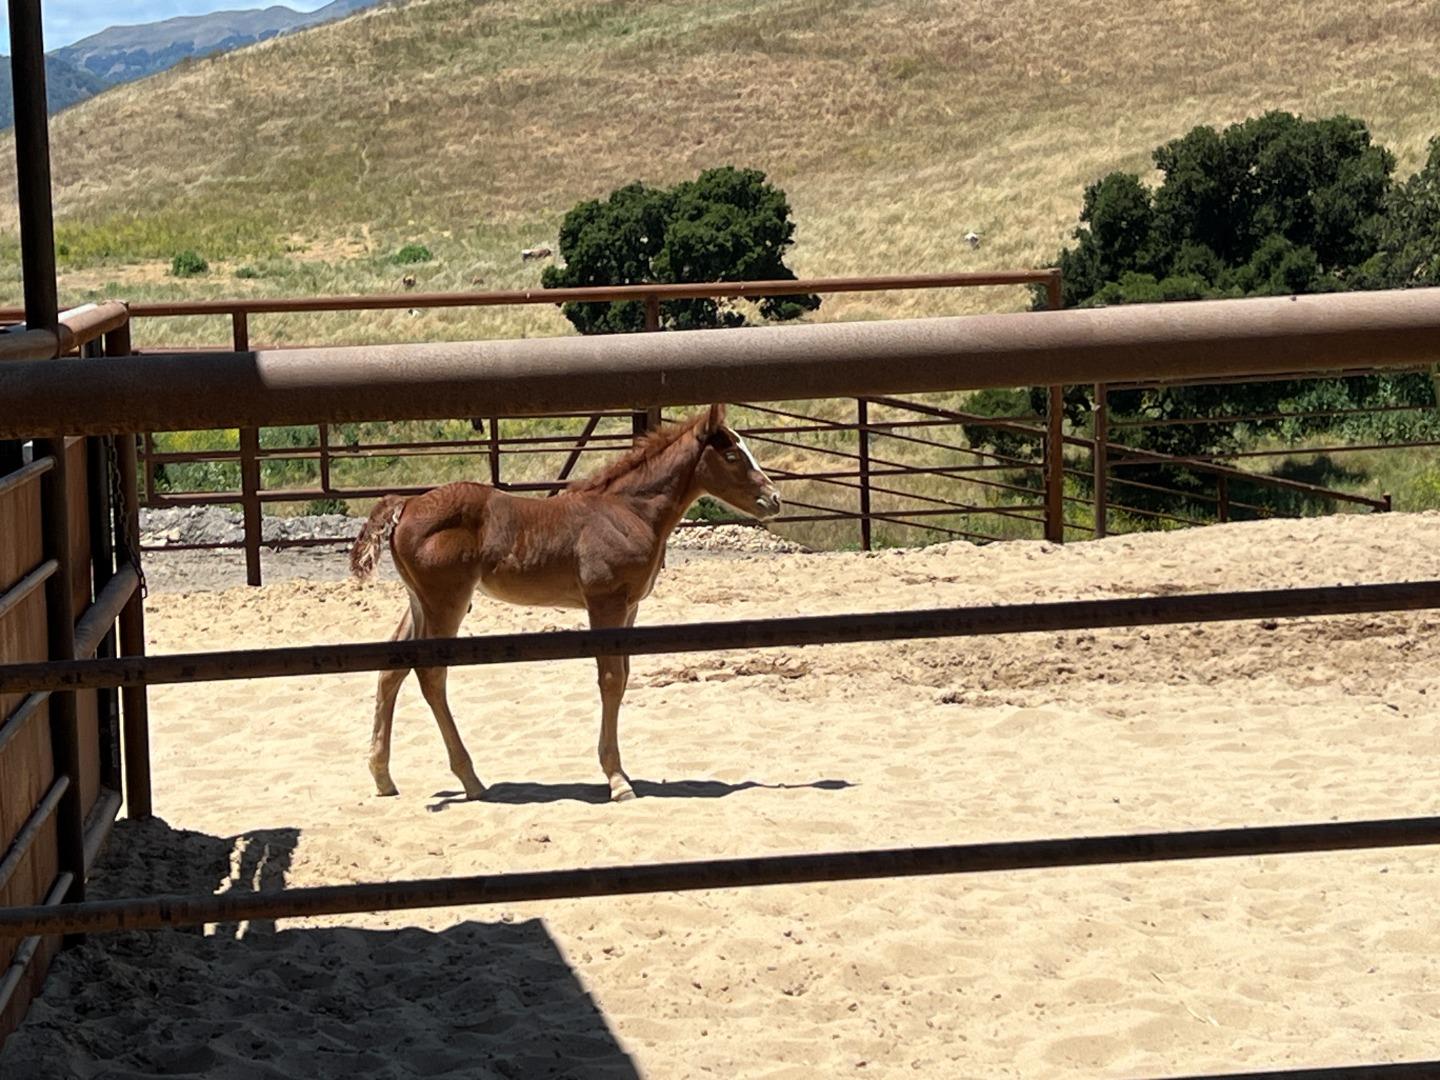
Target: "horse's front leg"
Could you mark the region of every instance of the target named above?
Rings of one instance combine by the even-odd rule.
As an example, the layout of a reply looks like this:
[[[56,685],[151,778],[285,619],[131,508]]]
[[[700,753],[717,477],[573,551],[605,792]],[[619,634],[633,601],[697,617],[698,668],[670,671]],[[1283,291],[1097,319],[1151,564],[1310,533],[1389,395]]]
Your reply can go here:
[[[602,706],[601,726],[598,747],[599,762],[610,786],[612,802],[628,801],[636,797],[628,777],[623,768],[618,742],[618,714],[628,682],[630,664],[628,656],[603,656],[597,658],[598,675]],[[591,603],[589,610],[591,629],[602,629],[633,625],[638,606],[621,603]]]

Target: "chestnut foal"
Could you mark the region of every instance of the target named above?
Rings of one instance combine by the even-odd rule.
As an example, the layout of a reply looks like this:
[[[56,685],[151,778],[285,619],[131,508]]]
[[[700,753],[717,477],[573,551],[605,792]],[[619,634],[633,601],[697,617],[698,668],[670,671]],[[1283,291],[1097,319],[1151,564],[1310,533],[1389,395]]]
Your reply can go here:
[[[662,564],[666,540],[691,504],[702,494],[711,495],[739,511],[761,519],[775,516],[781,505],[779,494],[735,431],[726,425],[724,405],[714,405],[686,422],[641,435],[630,452],[594,475],[578,480],[553,499],[519,498],[479,483],[451,483],[412,498],[388,496],[378,501],[351,552],[351,568],[358,581],[372,578],[387,535],[395,565],[409,592],[409,608],[391,639],[402,640],[456,635],[477,588],[493,598],[520,605],[586,608],[592,629],[633,625],[639,602],[650,594]],[[629,675],[629,657],[601,657],[597,659],[602,710],[598,756],[615,802],[635,798],[618,747],[618,713]],[[435,714],[453,769],[471,800],[485,795],[446,701],[447,667],[416,669],[423,695]],[[398,794],[389,769],[392,722],[397,695],[408,670],[381,671],[377,689],[370,766],[380,796]]]

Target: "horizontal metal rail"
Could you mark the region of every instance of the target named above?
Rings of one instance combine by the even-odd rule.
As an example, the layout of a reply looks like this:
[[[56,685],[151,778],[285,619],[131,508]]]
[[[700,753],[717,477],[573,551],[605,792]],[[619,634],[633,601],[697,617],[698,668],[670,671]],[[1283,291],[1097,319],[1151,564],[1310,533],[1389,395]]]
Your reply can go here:
[[[756,401],[997,387],[1112,382],[1136,376],[1244,375],[1283,370],[1326,370],[1361,356],[1373,368],[1433,361],[1440,332],[1440,288],[940,318],[623,335],[132,357],[126,364],[97,364],[82,359],[0,364],[0,438],[409,419],[463,416],[574,414],[604,409],[694,405],[725,399],[740,385]]]
[[[0,330],[0,361],[42,361],[72,351],[125,324],[129,314],[125,304],[115,301],[109,301],[98,304],[91,303],[60,313],[58,319],[58,333],[42,328]],[[4,309],[13,317],[24,318],[23,309]]]
[[[127,564],[119,569],[104,586],[100,593],[77,622],[75,633],[77,659],[87,658],[93,655],[106,635],[111,631],[122,610],[139,587],[139,573],[133,565]]]
[[[832,294],[964,287],[1044,284],[1060,275],[1054,268],[911,275],[887,275],[830,278],[579,287],[572,288],[503,290],[450,293],[406,293],[373,295],[291,298],[262,298],[141,302],[129,306],[133,318],[274,313],[316,313],[394,309],[505,306],[584,302],[638,302],[654,296],[662,300],[762,297],[813,293]],[[0,319],[24,316],[21,308],[0,308]]]
[[[45,561],[27,574],[0,595],[0,619],[31,595],[59,570],[59,562],[53,558]]]
[[[1322,370],[1309,370],[1275,371],[1238,377],[1231,375],[1196,375],[1184,377],[1169,377],[1128,381],[1118,380],[1108,382],[1108,388],[1111,392],[1146,389],[1171,389],[1194,386],[1212,386],[1216,384],[1255,384],[1316,379],[1334,380],[1369,377],[1379,373],[1372,368],[1361,366],[1338,366]],[[1428,374],[1428,365],[1407,367],[1398,365],[1387,369],[1386,374]]]
[[[30,850],[41,831],[54,814],[62,798],[71,785],[71,779],[64,774],[54,780],[45,794],[17,833],[0,863],[0,891],[4,890]]]
[[[1160,625],[1166,624],[1440,609],[1440,580],[1399,583],[951,608],[590,630],[553,631],[470,637],[320,645],[77,661],[26,662],[0,665],[0,692],[82,689],[451,666],[810,645]]]
[[[1214,457],[1229,460],[1315,455],[1324,455],[1412,449],[1432,449],[1440,447],[1440,440],[1408,442],[1328,445],[1315,447],[1305,446],[1265,450],[1227,452]],[[1204,465],[1212,461],[1208,456],[1177,459],[1180,463]],[[1241,473],[1248,478],[1252,478],[1257,474]]]
[[[1110,421],[1109,426],[1111,430],[1145,429],[1178,426],[1201,426],[1211,424],[1249,423],[1297,419],[1332,419],[1338,417],[1407,412],[1421,412],[1434,410],[1435,406],[1431,405],[1382,405],[1335,409],[1217,416],[1175,417],[1160,419],[1146,419],[1119,421]],[[1309,381],[1314,376],[1305,376]]]
[[[57,334],[45,329],[21,329],[0,330],[0,362],[43,360],[53,357],[59,352],[59,340]]]
[[[273,892],[154,897],[0,909],[0,936],[79,934],[160,929],[249,920],[271,920],[447,906],[511,904],[549,900],[927,876],[1405,847],[1440,844],[1440,817],[1341,822],[983,843],[914,848],[768,856],[670,863],[522,872],[283,889]]]
[[[0,723],[0,753],[14,739],[51,695],[47,691],[28,695],[11,714]]]
[[[1123,444],[1106,441],[1104,447],[1110,456],[1106,462],[1110,468],[1144,464],[1187,467],[1215,476],[1250,482],[1258,486],[1291,491],[1366,506],[1379,511],[1390,510],[1389,500],[1324,488],[1299,481],[1244,471],[1203,457],[1183,457],[1130,447]],[[965,424],[981,424],[1020,434],[1039,436],[1044,432],[1037,426],[984,418],[952,410],[881,396],[872,398],[874,402],[898,408],[909,408],[916,412]],[[1064,444],[1094,451],[1094,440],[1083,436],[1066,435]],[[1265,452],[1250,455],[1226,454],[1226,458],[1245,456],[1274,456],[1284,453],[1301,453],[1305,451]],[[1176,490],[1173,494],[1183,497],[1186,493]],[[1156,491],[1169,490],[1156,487]]]
[[[16,947],[10,963],[0,981],[0,1015],[7,1009],[37,952],[42,940],[42,934],[25,936]],[[43,900],[43,907],[58,906],[69,893],[74,882],[74,875],[68,870],[58,875]]]
[[[77,349],[125,325],[129,319],[129,310],[123,302],[107,301],[100,303],[91,303],[63,312],[59,316],[59,351],[63,353]]]
[[[32,481],[50,471],[54,468],[55,460],[53,456],[45,455],[30,462],[0,478],[0,497]]]

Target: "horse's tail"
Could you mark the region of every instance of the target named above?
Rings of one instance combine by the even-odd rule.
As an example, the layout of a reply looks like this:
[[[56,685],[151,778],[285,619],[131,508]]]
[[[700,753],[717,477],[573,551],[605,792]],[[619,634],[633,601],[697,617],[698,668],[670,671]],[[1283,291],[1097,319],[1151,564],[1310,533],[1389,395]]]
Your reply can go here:
[[[378,500],[350,551],[350,565],[353,577],[360,582],[366,582],[373,578],[380,559],[383,544],[387,542],[397,523],[407,501],[407,496],[387,495]]]

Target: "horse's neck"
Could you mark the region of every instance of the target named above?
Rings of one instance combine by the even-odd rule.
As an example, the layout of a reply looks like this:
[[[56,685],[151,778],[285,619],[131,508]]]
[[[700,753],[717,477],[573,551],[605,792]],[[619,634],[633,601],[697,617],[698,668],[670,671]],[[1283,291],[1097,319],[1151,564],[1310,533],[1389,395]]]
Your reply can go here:
[[[668,535],[698,495],[695,479],[695,471],[704,447],[691,437],[683,436],[663,451],[657,459],[621,480],[611,488],[611,493],[627,501],[635,511],[656,527],[663,537]]]

